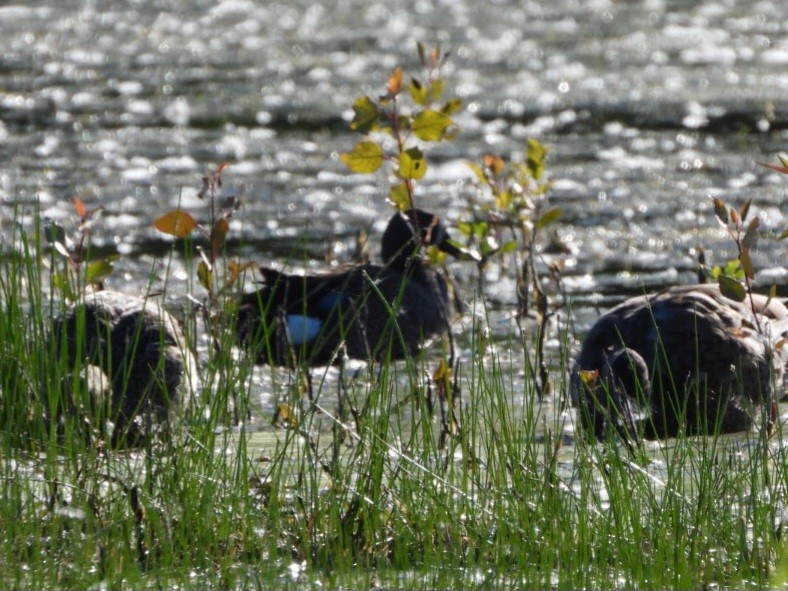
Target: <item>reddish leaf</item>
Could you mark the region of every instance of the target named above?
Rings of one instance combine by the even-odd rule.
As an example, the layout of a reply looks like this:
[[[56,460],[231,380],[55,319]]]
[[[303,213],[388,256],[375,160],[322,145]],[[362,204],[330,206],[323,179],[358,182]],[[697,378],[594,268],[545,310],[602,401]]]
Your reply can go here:
[[[73,196],[72,200],[76,212],[79,217],[84,219],[87,215],[88,211],[82,200],[77,196]]]
[[[505,168],[505,162],[502,157],[485,154],[483,157],[484,166],[490,170],[494,176],[497,176],[503,172]]]
[[[390,95],[395,96],[401,92],[402,88],[402,82],[404,73],[401,66],[397,66],[394,72],[387,82],[387,89]]]
[[[764,163],[757,163],[762,166],[783,174],[788,174],[788,166],[772,165],[774,164]]]
[[[219,218],[214,225],[212,233],[212,240],[211,249],[213,261],[217,259],[221,249],[224,245],[226,236],[229,229],[229,221],[225,218]]]
[[[752,201],[752,197],[744,203],[740,209],[740,215],[742,222],[746,221]]]

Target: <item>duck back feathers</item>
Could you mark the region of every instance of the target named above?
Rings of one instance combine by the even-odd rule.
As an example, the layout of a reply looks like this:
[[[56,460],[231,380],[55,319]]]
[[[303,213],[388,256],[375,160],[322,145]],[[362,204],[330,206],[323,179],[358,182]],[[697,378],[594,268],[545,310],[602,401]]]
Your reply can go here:
[[[265,285],[261,289],[243,296],[239,305],[238,343],[255,350],[257,362],[278,365],[305,363],[309,365],[325,365],[335,362],[342,346],[347,357],[366,360],[398,359],[417,354],[425,340],[447,331],[453,313],[446,279],[426,264],[422,256],[422,247],[432,244],[453,255],[460,251],[449,242],[447,230],[436,216],[420,209],[392,216],[382,238],[383,265],[367,264],[344,268],[328,273],[309,275],[288,274],[268,268],[261,269]]]
[[[781,303],[756,294],[751,302],[735,302],[724,296],[716,285],[705,284],[670,288],[657,294],[629,299],[602,316],[590,330],[574,363],[571,381],[572,396],[580,411],[581,424],[600,438],[610,426],[631,434],[641,432],[648,438],[671,437],[682,431],[689,433],[728,432],[748,429],[763,410],[772,413],[775,402],[786,394],[787,386],[788,345],[781,344],[788,335],[788,309]]]

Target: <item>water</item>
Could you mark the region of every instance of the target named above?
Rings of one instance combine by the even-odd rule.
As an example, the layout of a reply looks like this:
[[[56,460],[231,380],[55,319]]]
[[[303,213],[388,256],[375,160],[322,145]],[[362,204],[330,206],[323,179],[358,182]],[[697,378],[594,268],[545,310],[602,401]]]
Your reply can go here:
[[[5,228],[17,205],[29,213],[37,202],[47,217],[74,226],[71,195],[105,209],[92,238],[97,245],[123,255],[107,285],[122,290],[139,290],[167,250],[167,240],[149,226],[153,219],[179,205],[198,215],[207,215],[204,202],[196,198],[201,176],[228,160],[225,192],[241,194],[246,205],[229,232],[238,257],[266,264],[289,257],[304,264],[293,243],[302,243],[317,266],[327,251],[339,259],[348,256],[359,228],[371,229],[374,243],[390,211],[384,200],[388,185],[384,175],[351,175],[337,158],[360,138],[348,129],[352,101],[363,94],[378,95],[396,64],[417,75],[416,41],[452,52],[444,73],[465,106],[456,119],[462,133],[456,141],[430,148],[431,169],[420,186],[419,203],[453,221],[462,217],[464,199],[475,191],[466,162],[489,152],[509,157],[521,154],[526,137],[535,137],[550,148],[551,201],[564,212],[557,231],[572,253],[545,256],[543,262],[564,259],[564,285],[574,300],[575,327],[581,335],[601,309],[629,294],[695,279],[698,246],[714,264],[734,256],[733,243],[716,224],[708,196],[715,195],[737,205],[752,197],[765,232],[755,259],[759,285],[777,284],[782,295],[788,295],[787,245],[769,238],[788,227],[787,178],[758,166],[788,146],[788,19],[781,2],[557,0],[553,2],[365,1],[262,3],[241,0],[190,2],[139,0],[132,2],[32,2],[0,6],[0,220]],[[499,336],[511,331],[512,282],[493,272],[489,296],[501,306],[492,328]],[[182,297],[187,291],[189,271],[176,259],[167,288]],[[462,289],[471,290],[470,270],[457,265]]]

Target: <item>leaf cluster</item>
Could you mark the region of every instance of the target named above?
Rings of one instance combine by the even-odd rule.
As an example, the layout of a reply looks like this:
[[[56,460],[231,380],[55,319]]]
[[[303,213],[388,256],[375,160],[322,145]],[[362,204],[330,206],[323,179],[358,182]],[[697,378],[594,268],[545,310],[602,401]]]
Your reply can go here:
[[[747,221],[749,215],[752,199],[748,199],[739,210],[727,205],[721,198],[711,197],[715,215],[720,224],[725,228],[736,244],[738,252],[737,258],[730,261],[723,267],[716,266],[708,271],[709,276],[716,280],[723,294],[731,299],[741,302],[745,300],[749,289],[749,283],[755,278],[755,271],[751,256],[751,252],[757,248],[758,232],[760,225],[760,218],[756,216]]]
[[[484,155],[481,163],[469,162],[468,165],[473,172],[478,186],[478,198],[471,200],[469,204],[472,211],[472,219],[458,224],[459,229],[470,241],[478,244],[483,259],[517,250],[520,240],[528,249],[533,243],[537,232],[556,223],[562,215],[561,209],[556,207],[545,209],[550,183],[545,178],[548,149],[536,139],[528,139],[521,162],[508,162],[502,157],[488,154]],[[503,227],[514,230],[512,239],[502,243],[498,240]]]
[[[64,227],[50,220],[45,227],[45,237],[54,250],[66,263],[63,271],[52,273],[52,285],[68,301],[76,301],[87,286],[101,288],[104,280],[115,270],[113,265],[118,256],[114,254],[98,259],[91,259],[89,251],[91,228],[103,209],[102,205],[89,210],[79,196],[72,196],[72,203],[79,222],[74,236],[69,236]]]
[[[423,149],[425,144],[453,140],[457,132],[452,116],[462,107],[461,101],[454,97],[446,98],[445,81],[439,73],[448,56],[437,47],[427,52],[422,44],[417,44],[418,56],[427,76],[423,80],[413,76],[407,79],[402,67],[398,66],[388,79],[384,93],[375,99],[368,96],[359,97],[352,105],[354,116],[349,127],[365,136],[351,151],[340,154],[340,160],[354,173],[367,174],[377,172],[387,161],[391,166],[395,180],[389,192],[388,199],[399,209],[404,211],[413,208],[413,182],[422,179],[427,172],[428,166]],[[393,149],[388,148],[390,138],[394,138]]]
[[[200,224],[194,216],[185,210],[177,209],[166,213],[155,220],[152,225],[159,231],[179,239],[189,237],[195,230],[208,239],[209,249],[200,249],[200,261],[197,268],[197,277],[199,282],[209,293],[213,293],[215,285],[215,267],[224,250],[232,216],[240,208],[241,200],[235,196],[230,196],[218,203],[218,194],[222,186],[222,174],[229,164],[221,163],[213,173],[202,178],[202,187],[197,196],[201,199],[208,199],[210,210],[210,218],[208,226]],[[224,288],[229,289],[235,284],[249,264],[244,265],[237,262],[231,262],[228,266],[229,273],[224,279]]]

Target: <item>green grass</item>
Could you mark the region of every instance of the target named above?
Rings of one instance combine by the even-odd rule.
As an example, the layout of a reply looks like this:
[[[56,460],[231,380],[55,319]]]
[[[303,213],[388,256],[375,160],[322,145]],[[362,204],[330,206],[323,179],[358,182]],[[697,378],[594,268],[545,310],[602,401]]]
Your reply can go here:
[[[434,357],[365,369],[347,385],[340,405],[334,372],[315,372],[316,397],[311,403],[286,371],[254,368],[232,351],[229,326],[220,353],[203,366],[204,393],[201,404],[187,412],[170,437],[137,450],[106,450],[94,433],[86,442],[84,418],[70,416],[58,425],[44,417],[62,402],[57,384],[71,370],[49,356],[45,341],[50,320],[62,307],[44,288],[50,269],[38,260],[36,238],[18,231],[3,248],[17,252],[0,263],[0,588],[371,588],[746,588],[785,587],[788,578],[780,525],[788,493],[788,463],[780,432],[770,440],[756,433],[725,437],[680,438],[632,453],[621,443],[595,444],[573,435],[571,414],[560,414],[553,403],[540,402],[526,360],[530,347],[515,334],[495,345],[500,352],[524,352],[518,358],[491,352],[481,330],[472,330],[462,349],[472,353],[458,368],[461,396],[454,409],[461,428],[447,437],[442,432],[440,401],[434,385],[429,400],[423,376],[435,367]],[[270,377],[276,400],[291,410],[288,424],[270,425],[271,415],[256,407],[253,377]],[[556,371],[556,398],[568,387]],[[251,409],[257,420],[232,426]],[[190,320],[188,334],[195,335],[199,326]]]

